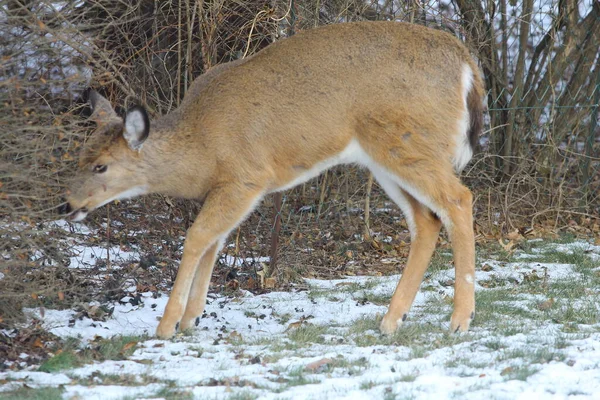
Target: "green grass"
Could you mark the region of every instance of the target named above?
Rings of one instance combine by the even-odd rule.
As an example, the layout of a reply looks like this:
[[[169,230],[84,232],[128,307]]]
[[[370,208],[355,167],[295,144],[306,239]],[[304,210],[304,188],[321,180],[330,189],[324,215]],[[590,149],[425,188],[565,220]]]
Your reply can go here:
[[[456,334],[449,332],[445,324],[440,325],[434,325],[417,321],[409,323],[403,323],[393,335],[384,335],[379,332],[379,320],[374,317],[362,317],[355,320],[350,326],[348,330],[348,339],[360,347],[365,347],[378,345],[397,346],[405,346],[416,352],[411,358],[420,358],[428,351],[444,347],[448,347],[468,341],[472,341],[474,338],[473,334],[467,333]]]
[[[107,339],[102,339],[93,342],[84,348],[80,348],[79,340],[71,338],[66,340],[65,344],[59,349],[57,349],[54,356],[47,360],[39,367],[39,371],[44,372],[55,372],[74,368],[94,361],[117,360],[122,360],[128,358],[136,349],[137,343],[146,339],[144,336],[117,336]]]
[[[492,351],[497,351],[506,348],[505,344],[496,339],[492,339],[483,343],[483,345]]]
[[[315,377],[307,377],[304,367],[297,367],[287,372],[285,378],[285,384],[278,388],[275,392],[280,393],[292,387],[320,383],[321,380]]]
[[[329,328],[328,326],[320,325],[306,324],[296,328],[290,329],[287,333],[287,338],[292,342],[301,345],[316,343],[323,343],[324,341],[323,335],[326,334]]]
[[[361,357],[353,360],[348,360],[342,355],[338,355],[337,357],[333,358],[331,362],[325,365],[322,371],[324,373],[331,373],[335,370],[340,370],[345,372],[351,376],[356,376],[362,374],[369,366],[369,362],[365,357]]]
[[[362,316],[358,318],[352,322],[348,329],[348,333],[352,335],[355,334],[362,334],[368,331],[378,331],[380,322],[377,318],[373,317]]]
[[[309,346],[315,343],[322,344],[326,341],[323,335],[326,335],[331,327],[323,325],[315,325],[307,323],[295,328],[289,328],[285,338],[261,337],[252,340],[244,344],[258,346],[266,346],[272,356],[265,356],[265,360],[272,360],[269,362],[275,362],[286,355],[286,351],[298,350]]]
[[[171,381],[163,381],[158,378],[145,374],[138,375],[128,374],[109,374],[95,373],[91,376],[86,378],[73,378],[79,385],[86,386],[91,386],[100,384],[103,385],[132,386],[144,386],[153,383],[163,382],[171,386],[175,384]]]
[[[586,253],[582,248],[574,248],[569,252],[558,251],[553,246],[548,246],[543,249],[537,256],[534,262],[547,263],[551,263],[570,264],[574,265],[576,271],[583,272],[582,270],[590,269],[596,266],[594,262]]]
[[[290,313],[278,314],[280,313],[274,312],[272,314],[273,317],[277,319],[277,320],[280,324],[284,325],[289,322],[292,316]]]
[[[242,391],[240,392],[234,393],[228,396],[226,400],[254,400],[258,398],[259,397],[258,395],[248,391]],[[169,399],[171,398],[167,397],[165,398]]]
[[[426,273],[426,277],[433,275],[441,271],[446,270],[453,268],[452,262],[453,258],[450,250],[446,249],[437,249],[434,253],[431,259],[430,264],[428,268]]]
[[[488,289],[476,291],[476,313],[472,326],[477,327],[488,327],[497,326],[498,322],[504,321],[507,316],[525,318],[533,318],[535,313],[517,306],[511,303],[518,299],[519,289],[495,288],[497,289]]]
[[[398,379],[399,382],[414,382],[419,375],[418,371],[414,371],[414,372],[401,375]]]
[[[592,325],[600,322],[600,295],[590,290],[600,286],[600,277],[594,270],[598,265],[582,250],[576,249],[570,254],[555,250],[555,243],[533,242],[527,249],[541,249],[534,259],[520,260],[524,263],[557,263],[570,264],[577,273],[559,280],[546,280],[543,264],[533,272],[523,275],[518,282],[510,282],[506,279],[495,282],[491,279],[484,282],[489,289],[476,291],[476,316],[473,326],[493,329],[500,334],[508,335],[525,331],[517,326],[537,326],[550,321],[563,325],[563,332],[578,332],[580,325]],[[513,302],[526,295],[543,296],[538,300],[527,300],[519,306]],[[568,236],[563,238],[562,243],[572,243],[572,237]],[[507,318],[511,318],[514,324],[503,323]],[[581,296],[584,292],[588,296]]]
[[[491,362],[491,356],[489,361],[477,360],[473,359],[473,357],[463,356],[457,354],[453,357],[448,359],[444,364],[445,367],[450,368],[466,367],[481,370],[482,368],[489,367]],[[461,376],[471,376],[469,375],[463,375]]]
[[[563,361],[566,357],[562,351],[547,347],[539,347],[534,349],[528,348],[519,348],[506,350],[499,355],[497,359],[499,361],[504,361],[512,359],[522,359],[527,364],[544,364],[553,361]]]
[[[191,391],[192,390],[178,389],[170,385],[168,385],[153,394],[153,397],[158,398],[162,398],[172,400],[190,400],[195,399]]]
[[[528,365],[522,366],[515,366],[506,368],[501,374],[505,377],[505,380],[517,380],[526,381],[529,377],[533,375],[539,371],[539,367],[532,366]]]
[[[560,232],[558,238],[557,238],[552,241],[559,244],[569,244],[575,242],[578,238],[573,234],[569,232]]]
[[[571,331],[577,328],[577,325],[592,325],[600,322],[600,309],[598,297],[594,296],[593,298],[581,298],[578,300],[558,300],[549,311],[545,314],[553,321],[570,327]]]
[[[370,303],[378,305],[382,305],[386,306],[389,305],[391,299],[392,293],[384,293],[386,294],[378,293],[374,293],[366,291],[352,296],[353,300],[366,303]]]
[[[511,261],[513,254],[510,252],[508,252],[496,242],[485,243],[485,246],[477,246],[476,249],[477,254],[476,255],[478,259],[489,259],[503,262],[507,262]]]
[[[37,389],[31,388],[22,388],[17,390],[8,392],[0,392],[0,398],[3,400],[62,400],[62,394],[65,390],[61,388],[41,388]]]
[[[46,372],[50,373],[75,368],[86,363],[72,350],[64,350],[49,359],[44,362],[39,368],[39,372]]]
[[[378,280],[374,279],[369,279],[364,282],[344,282],[338,286],[331,288],[311,287],[308,293],[309,299],[314,301],[319,298],[326,298],[330,301],[335,302],[341,301],[341,294],[350,294],[354,301],[366,300],[378,304],[387,304],[391,297],[391,293],[388,295],[376,295],[369,292],[379,284]]]
[[[364,381],[360,383],[359,388],[361,390],[369,390],[374,387],[378,385],[379,384],[372,381],[368,380],[370,381]]]

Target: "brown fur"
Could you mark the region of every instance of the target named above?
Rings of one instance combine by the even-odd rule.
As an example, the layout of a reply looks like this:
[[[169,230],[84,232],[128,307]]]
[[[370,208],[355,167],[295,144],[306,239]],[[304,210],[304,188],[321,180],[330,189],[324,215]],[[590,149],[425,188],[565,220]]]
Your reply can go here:
[[[337,156],[352,143],[356,143],[377,165],[376,177],[409,218],[412,227],[413,243],[406,268],[381,327],[384,332],[391,333],[409,310],[431,256],[442,222],[448,229],[453,242],[456,270],[455,310],[451,322],[451,329],[467,330],[474,311],[474,243],[472,225],[472,195],[456,177],[455,150],[465,141],[474,145],[481,128],[482,81],[466,48],[449,34],[415,25],[389,22],[341,24],[310,30],[276,43],[249,58],[213,68],[193,83],[179,109],[153,122],[149,136],[140,151],[132,151],[122,136],[113,139],[85,169],[73,187],[69,202],[73,209],[92,209],[126,188],[143,186],[149,192],[205,200],[202,211],[188,232],[180,268],[170,299],[157,331],[159,337],[172,337],[179,321],[185,329],[202,313],[211,272],[218,250],[229,232],[244,219],[265,194],[287,187],[316,165]],[[462,87],[462,72],[467,64],[473,73],[471,90],[465,100]],[[458,121],[464,119],[465,105],[469,112],[467,132],[459,132]],[[94,165],[108,165],[108,170],[101,174],[90,172]]]

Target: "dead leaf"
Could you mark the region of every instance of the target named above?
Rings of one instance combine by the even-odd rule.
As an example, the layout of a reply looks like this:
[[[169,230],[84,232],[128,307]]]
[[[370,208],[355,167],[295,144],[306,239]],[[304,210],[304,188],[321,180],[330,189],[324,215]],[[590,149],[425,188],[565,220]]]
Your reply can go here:
[[[445,287],[450,287],[454,285],[455,281],[451,279],[447,279],[449,280],[439,281],[440,285],[444,286]]]
[[[518,229],[513,230],[515,231],[509,232],[505,237],[511,241],[516,241],[524,239],[524,238],[521,234]]]
[[[234,279],[229,281],[228,281],[226,285],[228,289],[233,290],[231,291],[236,291],[238,290],[240,285],[238,280]]]
[[[257,288],[257,281],[251,277],[249,277],[245,284],[246,288],[250,289],[254,289]]]
[[[306,365],[305,370],[309,371],[314,372],[320,368],[331,363],[332,363],[332,359],[328,358],[323,358],[321,359],[313,362]]]
[[[133,361],[140,364],[147,365],[152,365],[153,363],[153,361],[148,359],[136,360],[134,359],[130,361]]]
[[[237,341],[241,341],[243,336],[236,331],[232,331],[229,335],[229,340],[232,341],[232,340]]]
[[[126,343],[121,350],[122,354],[123,353],[135,346],[136,346],[138,342],[136,341],[132,341],[127,343]]]
[[[501,246],[506,252],[511,253],[515,245],[514,241],[510,241],[506,244],[504,244],[503,240],[499,238],[498,241]]]
[[[554,298],[551,298],[547,300],[538,304],[537,307],[540,310],[545,311],[550,309],[553,305],[555,301]]]
[[[65,297],[64,292],[60,291],[59,293],[58,291],[58,297],[59,301],[63,301]]]
[[[296,329],[302,326],[304,322],[305,321],[301,321],[303,320],[299,321],[293,322],[289,324],[285,331],[286,332],[292,329]]]
[[[481,268],[482,271],[487,272],[492,271],[493,269],[493,267],[488,264],[484,264]]]
[[[275,288],[276,286],[276,282],[277,282],[276,278],[270,277],[271,278],[266,278],[264,282],[264,287],[267,288]]]

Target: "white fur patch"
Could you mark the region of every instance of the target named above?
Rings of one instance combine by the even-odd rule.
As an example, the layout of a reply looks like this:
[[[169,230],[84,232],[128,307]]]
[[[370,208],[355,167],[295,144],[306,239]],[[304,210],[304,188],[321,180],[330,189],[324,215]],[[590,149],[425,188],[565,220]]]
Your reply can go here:
[[[145,131],[147,127],[145,126],[146,122],[144,116],[140,110],[134,109],[127,114],[125,120],[125,129],[124,136],[127,141],[131,147],[137,150],[141,149],[143,142],[139,144],[139,142]]]
[[[124,191],[112,197],[107,199],[94,208],[98,208],[115,200],[122,200],[131,198],[139,196],[148,193],[148,187],[144,185],[145,186],[137,186]]]
[[[284,190],[293,187],[317,176],[324,171],[329,168],[336,165],[353,163],[369,168],[381,186],[392,200],[399,206],[406,218],[411,234],[412,239],[416,233],[416,226],[412,209],[405,197],[402,193],[400,189],[404,190],[438,215],[447,228],[451,226],[450,221],[444,210],[438,207],[426,196],[421,193],[413,186],[405,182],[372,159],[362,148],[357,140],[352,140],[343,151],[331,158],[316,164],[310,169],[306,171],[291,182],[275,190]]]
[[[128,113],[126,117],[125,126],[127,133],[135,136],[139,136],[145,129],[145,121],[143,116],[141,112],[137,110],[133,110]]]
[[[76,210],[74,214],[70,216],[70,220],[74,222],[78,222],[82,221],[86,217],[88,213],[80,210]]]
[[[336,155],[328,159],[315,164],[313,167],[305,171],[290,182],[281,187],[277,188],[276,191],[281,191],[292,188],[309,180],[319,175],[326,170],[334,166],[342,164],[351,164],[353,163],[367,166],[370,159],[368,155],[364,151],[356,140],[352,140],[345,149]]]
[[[472,275],[468,274],[464,276],[464,278],[467,283],[472,284],[473,284],[474,280]]]
[[[379,184],[390,198],[399,206],[407,222],[411,236],[411,240],[414,240],[417,234],[417,228],[414,219],[414,213],[412,207],[400,189],[400,187],[394,180],[389,177],[389,173],[378,167],[372,167],[371,171]]]
[[[455,140],[456,140],[453,158],[453,164],[457,172],[461,172],[471,159],[473,155],[473,151],[470,145],[468,135],[468,131],[470,124],[470,116],[467,103],[467,98],[473,84],[473,72],[471,68],[467,63],[463,67],[461,80],[462,94],[464,109],[462,117],[458,121],[458,134]]]

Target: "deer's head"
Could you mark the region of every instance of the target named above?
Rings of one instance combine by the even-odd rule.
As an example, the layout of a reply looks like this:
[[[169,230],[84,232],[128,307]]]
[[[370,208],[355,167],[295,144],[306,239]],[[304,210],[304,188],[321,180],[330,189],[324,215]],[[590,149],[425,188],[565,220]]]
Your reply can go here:
[[[66,201],[61,208],[61,212],[73,221],[81,221],[91,211],[114,200],[134,197],[148,192],[147,166],[144,162],[142,148],[148,136],[150,127],[148,116],[144,108],[136,105],[128,111],[124,119],[118,116],[107,99],[92,90],[89,100],[93,111],[91,118],[96,122],[97,127],[85,144],[79,163],[79,171],[70,186]]]

